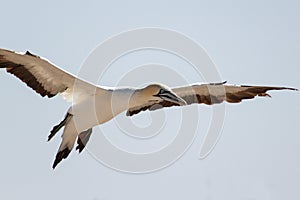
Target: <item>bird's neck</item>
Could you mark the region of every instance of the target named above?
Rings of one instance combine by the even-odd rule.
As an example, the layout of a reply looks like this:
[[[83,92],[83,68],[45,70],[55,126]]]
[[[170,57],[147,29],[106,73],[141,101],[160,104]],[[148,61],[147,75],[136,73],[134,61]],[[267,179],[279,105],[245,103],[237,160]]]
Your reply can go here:
[[[118,114],[129,109],[130,108],[134,107],[139,106],[145,103],[144,100],[143,96],[141,95],[141,91],[139,90],[134,89],[130,88],[125,88],[123,89],[117,89],[112,91],[111,94],[111,105],[114,115]]]
[[[97,117],[97,124],[101,124],[106,122],[110,120],[114,117],[122,112],[134,107],[140,106],[144,104],[145,102],[145,96],[143,95],[143,91],[139,89],[126,88],[123,88],[119,89],[100,89],[97,91],[97,95],[95,97],[95,109]]]
[[[96,111],[95,113],[97,117],[95,124],[101,124],[106,122],[110,120],[120,113],[129,109],[130,108],[137,107],[142,105],[145,104],[145,95],[142,89],[123,88],[119,89],[110,89],[98,88],[97,92],[96,93],[95,99],[93,99],[92,105],[96,106],[92,108]]]

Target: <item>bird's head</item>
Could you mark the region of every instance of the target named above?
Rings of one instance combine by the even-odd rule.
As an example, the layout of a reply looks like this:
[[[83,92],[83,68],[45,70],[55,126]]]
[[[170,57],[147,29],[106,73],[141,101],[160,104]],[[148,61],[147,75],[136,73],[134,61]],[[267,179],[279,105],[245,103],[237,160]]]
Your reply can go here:
[[[169,88],[168,87],[161,84],[151,84],[142,89],[142,94],[147,100],[151,102],[151,101],[158,102],[163,100],[174,103],[180,105],[186,105],[186,101],[177,95]]]

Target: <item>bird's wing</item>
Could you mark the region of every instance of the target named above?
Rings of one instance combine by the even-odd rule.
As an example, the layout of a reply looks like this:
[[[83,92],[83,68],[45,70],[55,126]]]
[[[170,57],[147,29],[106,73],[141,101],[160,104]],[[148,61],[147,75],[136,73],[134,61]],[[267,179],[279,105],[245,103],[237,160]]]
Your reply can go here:
[[[197,85],[187,86],[172,88],[172,91],[177,95],[186,101],[187,105],[196,103],[201,104],[205,104],[209,105],[222,103],[224,101],[231,103],[238,103],[245,99],[251,99],[257,96],[266,96],[271,97],[266,91],[273,90],[297,90],[297,89],[285,87],[260,86],[247,86],[243,85],[239,86],[231,85],[225,85],[226,81],[222,83],[205,84]],[[131,116],[145,110],[156,110],[161,108],[175,106],[180,106],[174,103],[163,100],[159,102],[155,102],[142,105],[138,107],[129,108],[126,114],[127,116]]]
[[[3,49],[0,49],[0,68],[6,68],[7,72],[13,74],[42,96],[42,97],[46,96],[50,98],[60,93],[68,101],[72,101],[74,96],[74,91],[76,91],[76,97],[81,96],[89,91],[94,90],[96,86],[81,80],[70,74],[60,69],[45,59],[41,58],[38,56],[32,54],[28,51],[24,54],[22,54],[7,50]]]

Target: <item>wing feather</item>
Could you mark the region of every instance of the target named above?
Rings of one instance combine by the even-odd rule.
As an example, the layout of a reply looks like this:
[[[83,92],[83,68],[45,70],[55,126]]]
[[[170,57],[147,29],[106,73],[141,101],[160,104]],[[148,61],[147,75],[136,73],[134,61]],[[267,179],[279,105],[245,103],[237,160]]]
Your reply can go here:
[[[56,66],[45,59],[39,57],[33,54],[28,51],[24,54],[22,54],[7,50],[3,49],[0,49],[0,68],[6,68],[7,72],[13,74],[43,97],[46,96],[50,98],[60,93],[69,101],[73,101],[74,86],[76,82],[76,93],[85,93],[91,90],[95,90],[95,86],[79,79],[76,77],[62,70]]]
[[[221,84],[207,84],[195,85],[172,88],[172,91],[177,95],[184,99],[187,103],[187,105],[194,104],[205,104],[209,105],[221,103],[225,101],[229,103],[238,103],[245,99],[251,99],[257,96],[264,96],[271,97],[266,91],[273,90],[298,90],[294,88],[283,87],[261,86],[245,86],[225,85],[225,82]],[[165,107],[178,106],[180,105],[174,103],[163,100],[157,103],[147,104],[137,107],[131,108],[127,111],[127,115],[131,116],[145,110],[155,110],[160,109]]]

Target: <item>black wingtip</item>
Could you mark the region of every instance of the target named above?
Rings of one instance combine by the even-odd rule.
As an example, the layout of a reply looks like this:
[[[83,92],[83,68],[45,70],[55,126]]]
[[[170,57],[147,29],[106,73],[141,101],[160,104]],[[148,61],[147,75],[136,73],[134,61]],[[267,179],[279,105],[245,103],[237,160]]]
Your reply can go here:
[[[297,88],[287,87],[278,87],[276,88],[277,87],[273,88],[275,90],[285,90],[298,91],[298,89]],[[271,89],[271,90],[272,90],[272,89]]]
[[[72,151],[67,148],[65,148],[65,149],[57,153],[56,156],[55,160],[52,167],[54,170],[55,168],[63,159],[67,158],[69,154],[69,153]]]
[[[299,91],[299,89],[295,88],[288,88],[286,89],[297,91]]]
[[[298,89],[297,88],[287,87],[274,87],[276,88],[272,88],[275,90],[287,90],[298,91]],[[272,89],[271,89],[271,90],[272,90]]]

